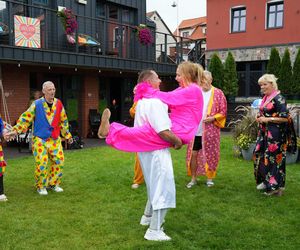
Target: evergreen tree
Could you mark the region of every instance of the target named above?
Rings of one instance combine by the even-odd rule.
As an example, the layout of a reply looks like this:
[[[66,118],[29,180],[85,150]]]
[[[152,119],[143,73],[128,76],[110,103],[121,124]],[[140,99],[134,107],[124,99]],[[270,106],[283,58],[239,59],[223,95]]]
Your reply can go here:
[[[212,74],[213,80],[213,85],[218,88],[223,89],[223,85],[224,71],[223,65],[217,53],[214,53],[210,61],[208,69]]]
[[[232,96],[236,96],[238,93],[238,80],[236,68],[236,64],[233,56],[231,52],[229,52],[226,59],[224,67],[224,86],[223,90],[225,95],[228,96],[228,95]]]
[[[279,73],[281,65],[281,61],[279,53],[277,49],[272,47],[270,57],[267,67],[267,73],[272,74],[274,74],[277,78],[279,77]]]
[[[294,94],[300,94],[300,49],[299,47],[297,54],[293,67],[293,84],[295,92]]]
[[[293,84],[292,73],[292,68],[291,63],[289,50],[287,49],[286,49],[283,56],[279,74],[278,84],[279,91],[280,89],[283,94],[295,94],[292,92],[294,92],[292,84]]]

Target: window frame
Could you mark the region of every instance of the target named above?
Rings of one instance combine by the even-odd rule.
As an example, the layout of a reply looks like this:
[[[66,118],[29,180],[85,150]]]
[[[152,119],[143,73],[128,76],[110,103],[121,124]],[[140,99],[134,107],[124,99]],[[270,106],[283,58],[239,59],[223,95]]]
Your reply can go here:
[[[247,10],[246,6],[242,5],[244,6],[236,6],[231,8],[230,11],[230,33],[237,33],[246,32],[247,18]],[[245,29],[243,30],[241,30],[241,19],[244,18],[245,18]],[[237,19],[238,19],[238,30],[234,30],[234,20]],[[235,18],[234,13],[237,11],[239,11],[239,15],[236,17]],[[241,11],[244,10],[245,10],[245,15],[241,15]]]
[[[281,1],[275,0],[277,1],[270,1],[266,3],[266,29],[279,29],[284,27],[284,1],[280,0]],[[274,26],[269,26],[270,14],[275,14]],[[282,22],[281,26],[277,26],[277,23],[278,13],[282,13]],[[275,11],[270,12],[270,8],[273,6],[275,6]],[[283,6],[282,10],[278,10],[278,6],[281,5]]]

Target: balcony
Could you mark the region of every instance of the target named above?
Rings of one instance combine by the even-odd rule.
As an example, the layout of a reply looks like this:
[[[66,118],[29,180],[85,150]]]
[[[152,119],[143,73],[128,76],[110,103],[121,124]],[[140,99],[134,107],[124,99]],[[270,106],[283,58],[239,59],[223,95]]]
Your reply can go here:
[[[0,56],[2,61],[12,61],[28,63],[36,63],[48,65],[61,65],[81,67],[104,68],[130,70],[139,70],[145,68],[152,68],[160,72],[173,73],[177,63],[183,60],[187,60],[188,52],[194,48],[192,39],[187,43],[186,39],[177,42],[173,36],[169,34],[155,33],[152,28],[153,43],[149,45],[142,45],[138,40],[135,26],[126,25],[108,20],[93,18],[77,15],[75,16],[78,26],[75,33],[67,36],[60,19],[57,15],[57,10],[24,4],[17,3],[13,1],[1,1],[0,10]]]

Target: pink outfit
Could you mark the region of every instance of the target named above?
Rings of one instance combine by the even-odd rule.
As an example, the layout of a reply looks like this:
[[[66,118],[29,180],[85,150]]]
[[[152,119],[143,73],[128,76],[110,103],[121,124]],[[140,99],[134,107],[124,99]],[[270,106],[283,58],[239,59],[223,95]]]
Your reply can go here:
[[[203,99],[200,87],[194,83],[184,88],[180,87],[170,92],[162,92],[156,89],[153,89],[149,83],[139,83],[136,88],[135,101],[144,98],[157,98],[169,106],[170,112],[170,118],[172,122],[171,131],[179,137],[182,141],[185,144],[189,143],[194,137],[198,127],[198,125],[202,117],[202,113]],[[109,133],[106,139],[106,143],[120,150],[130,152],[146,152],[166,148],[171,146],[171,144],[161,139],[157,133],[152,129],[150,125],[146,125],[142,127],[128,127],[118,123],[112,123],[110,127]]]

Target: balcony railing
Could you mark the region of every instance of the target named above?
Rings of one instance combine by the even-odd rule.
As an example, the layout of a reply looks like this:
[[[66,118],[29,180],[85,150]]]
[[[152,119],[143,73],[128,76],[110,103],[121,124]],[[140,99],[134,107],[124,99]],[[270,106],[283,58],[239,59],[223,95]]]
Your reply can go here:
[[[180,38],[176,39],[173,35],[156,32],[152,31],[154,40],[152,44],[146,45],[140,44],[137,37],[136,27],[122,24],[108,20],[76,15],[76,19],[79,27],[73,35],[66,35],[56,10],[37,6],[29,5],[13,1],[0,1],[0,45],[10,47],[20,47],[38,50],[88,54],[101,57],[103,56],[164,63],[175,64],[183,60],[187,60],[189,52],[195,47],[196,41]]]

